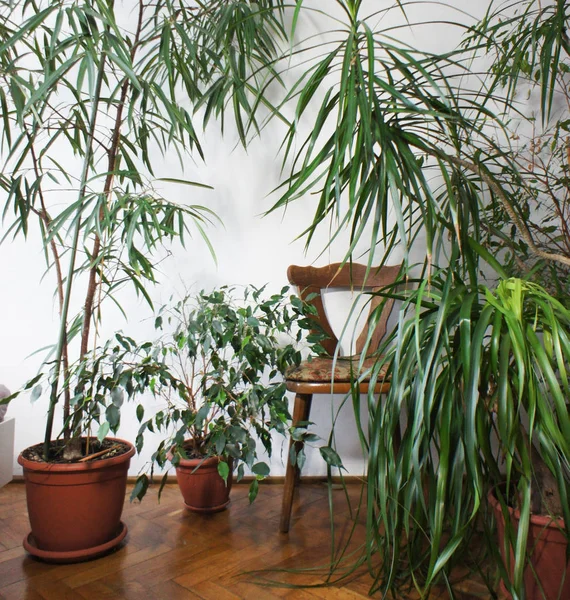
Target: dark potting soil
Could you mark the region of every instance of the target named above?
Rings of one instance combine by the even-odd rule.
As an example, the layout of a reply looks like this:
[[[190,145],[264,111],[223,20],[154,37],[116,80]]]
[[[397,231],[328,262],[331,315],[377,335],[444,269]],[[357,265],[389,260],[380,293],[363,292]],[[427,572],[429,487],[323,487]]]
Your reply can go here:
[[[196,449],[193,440],[187,440],[183,446],[185,454],[186,452],[187,459],[201,459],[199,460],[205,459],[210,457],[201,452]]]
[[[87,438],[82,438],[82,456],[90,456],[102,451],[109,450],[103,454],[95,457],[85,462],[94,462],[123,454],[129,450],[129,445],[123,442],[109,439],[105,439],[101,442],[96,438],[89,438],[89,450],[87,453]],[[49,463],[70,464],[79,462],[79,460],[67,460],[63,459],[64,442],[62,440],[52,441],[50,448]],[[22,454],[25,459],[36,462],[45,462],[43,458],[43,443],[39,443],[24,450]]]

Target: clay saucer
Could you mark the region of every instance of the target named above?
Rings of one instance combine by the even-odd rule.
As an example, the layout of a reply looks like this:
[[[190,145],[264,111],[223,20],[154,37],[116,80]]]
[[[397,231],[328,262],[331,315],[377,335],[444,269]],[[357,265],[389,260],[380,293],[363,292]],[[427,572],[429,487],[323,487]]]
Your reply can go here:
[[[81,562],[94,559],[104,555],[113,549],[121,543],[127,534],[128,529],[126,525],[121,521],[119,525],[118,534],[108,542],[94,547],[79,550],[69,551],[55,551],[43,550],[37,547],[35,540],[31,532],[24,538],[23,545],[26,551],[31,555],[45,562],[67,564]]]

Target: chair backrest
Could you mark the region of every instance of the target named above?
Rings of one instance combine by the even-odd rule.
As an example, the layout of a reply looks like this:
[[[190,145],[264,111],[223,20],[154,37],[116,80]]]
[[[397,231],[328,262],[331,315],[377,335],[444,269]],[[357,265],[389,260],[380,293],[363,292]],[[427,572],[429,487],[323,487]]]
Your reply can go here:
[[[317,312],[319,325],[329,337],[321,344],[329,354],[333,355],[338,344],[338,339],[334,333],[327,318],[322,296],[322,290],[342,288],[351,290],[362,291],[366,289],[377,291],[394,283],[401,269],[401,265],[376,267],[369,267],[365,265],[353,263],[336,263],[321,267],[305,267],[293,265],[289,266],[287,273],[288,279],[291,284],[297,287],[300,297],[314,306]],[[380,296],[371,297],[369,319],[373,311],[382,303],[384,303],[381,315],[377,322],[366,353],[371,354],[377,350],[380,343],[386,332],[387,322],[393,306],[393,299]],[[366,325],[357,339],[355,349],[357,355],[361,353],[365,345],[368,334],[368,326],[369,318]],[[314,294],[313,298],[307,301],[307,296]]]

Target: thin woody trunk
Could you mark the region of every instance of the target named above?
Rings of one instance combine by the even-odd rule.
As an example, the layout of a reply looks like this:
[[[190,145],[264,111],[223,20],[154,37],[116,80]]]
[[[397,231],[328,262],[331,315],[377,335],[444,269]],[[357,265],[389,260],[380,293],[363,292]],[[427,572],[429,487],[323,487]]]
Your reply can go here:
[[[88,351],[89,341],[94,300],[97,289],[101,282],[101,276],[98,277],[99,269],[98,265],[101,249],[101,238],[96,234],[91,255],[91,266],[86,297],[83,312],[83,325],[81,338],[80,359],[84,358]],[[111,196],[120,138],[123,111],[129,88],[129,81],[125,78],[122,88],[113,129],[113,134],[108,155],[108,167],[103,192],[103,196],[107,199]],[[140,1],[137,30],[130,56],[132,62],[135,56],[140,37],[144,5]],[[102,205],[98,217],[102,220],[104,214]]]
[[[58,302],[59,304],[59,314],[61,319],[64,309],[64,283],[60,257],[58,248],[54,236],[50,241],[50,246],[53,257],[56,273]],[[44,224],[46,230],[49,234],[52,224],[52,220],[47,210],[43,193],[41,188],[39,192],[41,211],[34,210]],[[65,330],[63,342],[62,356],[64,379],[66,382],[69,378],[69,357],[67,337],[67,333]],[[64,424],[69,424],[70,412],[70,404],[71,394],[68,386],[64,386],[64,403],[63,414]],[[39,163],[33,144],[30,144],[34,170],[39,180],[40,176],[38,167]],[[70,435],[69,425],[64,425],[64,441],[68,443]]]
[[[69,266],[62,307],[59,334],[50,393],[50,402],[48,410],[43,448],[43,457],[45,461],[49,461],[50,449],[56,405],[58,401],[59,383],[60,374],[67,343],[67,321],[72,290],[72,286],[75,269],[75,264],[79,243],[82,221],[80,212],[76,217],[73,227],[74,228],[72,242],[70,248]],[[94,97],[92,105],[89,127],[89,142],[86,150],[79,189],[79,200],[84,199],[86,191],[89,167],[93,154],[93,142],[97,120],[98,106],[104,77],[105,59],[103,54],[98,70]]]
[[[89,276],[85,301],[83,309],[83,320],[80,350],[80,360],[84,359],[88,352],[95,297],[98,288],[101,284],[101,266],[100,262],[101,246],[101,238],[96,233],[90,258],[91,265]],[[129,89],[129,82],[127,78],[123,83],[114,123],[111,144],[108,152],[107,171],[103,191],[103,196],[107,202],[111,195],[112,191],[120,138],[123,112]],[[135,56],[141,33],[144,5],[142,0],[139,4],[139,12],[137,28],[133,45],[130,55],[132,63]],[[74,443],[66,447],[67,458],[72,459],[79,458],[82,454],[81,441],[78,437]],[[71,432],[76,431],[80,425],[82,417],[82,412],[80,408],[74,412]],[[99,212],[99,219],[102,220],[104,216],[104,206],[102,205]]]
[[[101,237],[96,234],[90,259],[91,263],[86,297],[83,312],[83,321],[80,351],[80,360],[84,359],[88,352],[89,342],[95,295],[101,282],[101,273],[102,266],[99,261],[101,249]],[[108,199],[111,195],[120,137],[120,130],[124,104],[128,90],[128,81],[126,80],[123,85],[115,122],[111,146],[108,155],[108,169],[103,192],[104,198]],[[81,438],[75,437],[66,447],[64,451],[64,457],[68,460],[76,460],[83,456]],[[82,411],[79,407],[74,414],[70,429],[73,433],[80,427],[82,416]],[[102,205],[99,212],[99,219],[102,220],[104,216],[104,209]],[[87,444],[87,453],[89,450],[89,438]]]
[[[64,305],[64,284],[60,257],[57,245],[54,236],[50,241],[50,245],[56,270],[57,290],[59,306],[59,311],[60,319],[62,314]],[[42,189],[40,186],[39,193],[41,208],[40,211],[33,209],[44,224],[46,230],[49,234],[52,224],[52,220],[47,209]],[[64,380],[69,380],[69,357],[66,331],[63,346],[63,364]],[[64,389],[64,409],[63,411],[64,423],[68,423],[70,415],[70,391],[68,385]],[[29,139],[34,171],[39,181],[40,179],[39,161],[32,140],[31,136],[28,132],[28,141]],[[69,438],[69,428],[64,426],[64,438],[67,442]]]
[[[57,275],[57,285],[59,304],[59,312],[61,318],[64,302],[64,291],[63,278],[59,253],[53,237],[50,243]],[[64,386],[64,402],[63,415],[64,423],[68,423],[70,415],[70,406],[71,396],[69,386]],[[64,379],[66,382],[69,378],[69,355],[68,350],[67,335],[65,334],[63,350],[63,367]],[[67,443],[70,435],[69,428],[67,425],[64,429],[64,439]],[[50,222],[46,212],[44,211],[46,226]]]

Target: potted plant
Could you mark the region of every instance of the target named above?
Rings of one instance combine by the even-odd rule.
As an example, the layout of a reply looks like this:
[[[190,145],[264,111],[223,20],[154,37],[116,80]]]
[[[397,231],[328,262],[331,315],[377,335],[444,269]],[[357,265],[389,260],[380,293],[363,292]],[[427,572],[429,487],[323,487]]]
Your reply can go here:
[[[124,539],[128,529],[121,519],[125,495],[129,462],[135,451],[133,444],[123,439],[107,436],[111,432],[115,434],[120,425],[121,407],[125,401],[151,388],[154,380],[167,378],[160,364],[146,359],[146,355],[138,355],[136,346],[130,338],[117,333],[113,339],[91,351],[68,368],[66,385],[70,392],[76,427],[69,439],[80,441],[78,460],[68,455],[69,448],[63,436],[54,439],[50,444],[49,460],[45,460],[41,443],[23,450],[17,460],[24,469],[31,532],[24,540],[24,546],[30,554],[50,562],[76,562],[100,556],[116,546]],[[41,383],[36,380],[33,395],[39,396]],[[81,408],[81,420],[77,416],[77,403]],[[48,376],[41,377],[49,382]]]
[[[569,507],[565,500],[547,503],[550,496],[566,497],[568,482],[565,478],[570,422],[567,403],[568,375],[565,367],[569,358],[568,333],[570,326],[570,311],[539,284],[506,276],[493,290],[482,285],[476,293],[458,279],[457,271],[436,276],[429,291],[410,293],[407,301],[420,309],[421,327],[408,320],[399,345],[387,353],[385,360],[391,364],[393,384],[404,392],[398,398],[390,392],[383,413],[373,413],[378,422],[369,452],[379,457],[374,470],[388,469],[389,462],[396,460],[400,471],[393,472],[383,481],[370,482],[376,507],[384,503],[391,534],[400,536],[412,513],[415,525],[410,528],[405,551],[424,560],[429,570],[421,573],[426,588],[437,580],[438,569],[447,569],[465,560],[471,547],[481,546],[481,514],[488,513],[497,520],[484,521],[488,549],[512,597],[553,600],[568,594],[565,524]],[[400,451],[395,455],[388,433],[397,425],[398,410],[417,420],[404,427]],[[386,536],[383,551],[402,560],[399,548]],[[412,476],[413,462],[423,455],[419,472]],[[421,448],[437,443],[430,457]],[[399,496],[400,508],[397,512],[391,497]],[[422,420],[416,417],[423,407],[428,412]],[[401,564],[400,576],[410,567]],[[556,480],[551,473],[559,473],[563,480]]]
[[[133,7],[135,18],[125,17],[114,2],[91,0],[56,0],[43,3],[18,2],[3,8],[0,17],[0,99],[2,154],[0,185],[6,197],[2,215],[7,226],[3,239],[16,234],[40,236],[49,269],[55,276],[60,322],[58,337],[41,373],[25,386],[35,401],[45,389],[49,397],[44,443],[24,451],[20,457],[28,487],[28,504],[33,530],[24,543],[31,554],[52,560],[81,560],[117,545],[127,532],[120,520],[128,465],[135,448],[129,443],[105,437],[118,427],[122,400],[142,388],[130,384],[113,345],[99,343],[103,309],[112,300],[122,311],[120,289],[129,283],[151,305],[147,287],[156,281],[155,251],[175,238],[183,242],[192,225],[207,241],[203,226],[215,216],[205,207],[174,203],[163,196],[168,185],[203,185],[157,174],[154,155],[174,151],[183,163],[188,152],[202,153],[189,107],[207,101],[206,120],[212,112],[222,113],[227,99],[243,84],[238,76],[252,72],[251,65],[275,49],[268,43],[259,52],[259,38],[273,14],[234,7],[218,0],[196,8],[142,0]],[[69,482],[79,473],[106,486],[101,497],[89,492],[89,501],[72,495],[56,496],[56,491],[77,492],[78,486]],[[221,10],[231,19],[223,37],[207,35],[208,28],[219,21]],[[249,110],[248,95],[242,92],[233,109],[240,123]],[[101,527],[94,506],[113,516],[108,525]],[[57,536],[49,537],[42,527],[50,521],[58,524]],[[61,426],[55,426],[57,408],[61,406]],[[231,69],[239,52],[240,73]],[[249,81],[248,93],[255,91],[255,77]],[[39,491],[54,495],[49,504]],[[75,533],[92,531],[81,541]],[[37,502],[43,512],[34,517]],[[65,522],[70,535],[61,533]],[[243,41],[235,51],[235,40]]]
[[[136,443],[138,448],[143,447],[145,430],[167,432],[153,456],[156,465],[163,469],[170,461],[175,466],[178,481],[187,509],[199,512],[217,512],[228,505],[234,469],[240,481],[249,469],[254,476],[250,485],[249,498],[251,503],[257,495],[259,482],[269,474],[269,464],[258,459],[260,448],[271,457],[273,432],[285,434],[290,418],[283,374],[288,367],[301,361],[299,346],[304,330],[310,327],[308,317],[313,309],[294,296],[287,297],[288,287],[275,294],[267,295],[265,289],[248,286],[238,292],[236,287],[224,287],[208,292],[202,291],[162,310],[156,320],[156,327],[172,329],[153,349],[153,354],[163,357],[165,371],[171,375],[153,390],[166,401],[166,407],[144,421],[144,407],[139,405],[137,412],[141,425]],[[132,497],[143,497],[149,483],[149,477],[145,472],[138,478]]]
[[[425,26],[425,17],[414,12],[431,3],[394,3],[393,7],[370,9],[366,1],[340,0],[330,16],[335,35],[327,36],[326,13],[318,13],[320,30],[307,46],[300,41],[292,53],[299,58],[288,100],[295,102],[295,117],[283,139],[284,164],[290,167],[273,209],[305,201],[312,191],[319,197],[304,230],[310,244],[323,222],[330,226],[329,244],[347,227],[351,232],[347,261],[364,242],[372,266],[377,247],[404,257],[404,283],[414,291],[391,293],[403,303],[399,322],[371,376],[387,372],[392,384],[386,399],[368,398],[369,427],[360,429],[360,440],[368,458],[367,541],[364,551],[373,576],[371,592],[396,593],[401,585],[414,585],[424,597],[437,582],[451,588],[453,568],[466,557],[487,510],[487,488],[509,476],[519,488],[521,524],[512,540],[514,571],[503,566],[500,573],[514,597],[524,596],[524,575],[531,553],[527,547],[531,475],[541,455],[567,510],[568,480],[567,416],[556,387],[564,387],[566,350],[568,289],[570,258],[568,207],[568,75],[570,5],[562,1],[487,2],[481,19],[467,21],[449,5],[441,22],[429,22],[429,27],[445,31],[454,19],[466,35],[457,47],[431,53],[406,44],[404,30]],[[314,8],[297,1],[292,29]],[[498,415],[491,397],[503,393],[505,414]],[[497,551],[496,538],[488,531],[487,552]],[[401,422],[405,424],[399,448],[392,442]],[[502,390],[492,389],[500,366]],[[502,455],[488,449],[494,435]],[[565,517],[563,535],[567,541],[570,522]],[[312,124],[299,141],[306,119]],[[377,569],[372,554],[380,554]]]
[[[568,227],[568,87],[563,84],[570,48],[562,23],[568,23],[568,4],[521,2],[489,9],[483,20],[471,29],[464,47],[479,57],[484,53],[494,61],[479,96],[486,128],[493,122],[494,134],[484,128],[464,138],[454,159],[446,192],[451,205],[438,234],[453,230],[443,256],[433,262],[441,268],[428,271],[429,283],[418,281],[418,290],[401,298],[415,315],[401,320],[393,351],[389,352],[393,386],[382,412],[375,406],[376,426],[371,434],[370,455],[381,458],[369,470],[379,520],[386,529],[380,552],[402,566],[385,577],[382,585],[396,587],[399,575],[414,573],[424,592],[439,580],[450,580],[454,566],[468,555],[474,536],[480,535],[482,515],[492,516],[485,524],[486,549],[491,555],[512,598],[551,599],[569,596],[567,555],[569,538],[568,413],[568,269],[570,262]],[[403,413],[407,416],[402,445],[396,457],[387,442]],[[471,92],[453,88],[453,103],[464,101]],[[405,550],[400,540],[412,527],[416,534],[407,536]],[[532,113],[518,102],[524,96]]]

